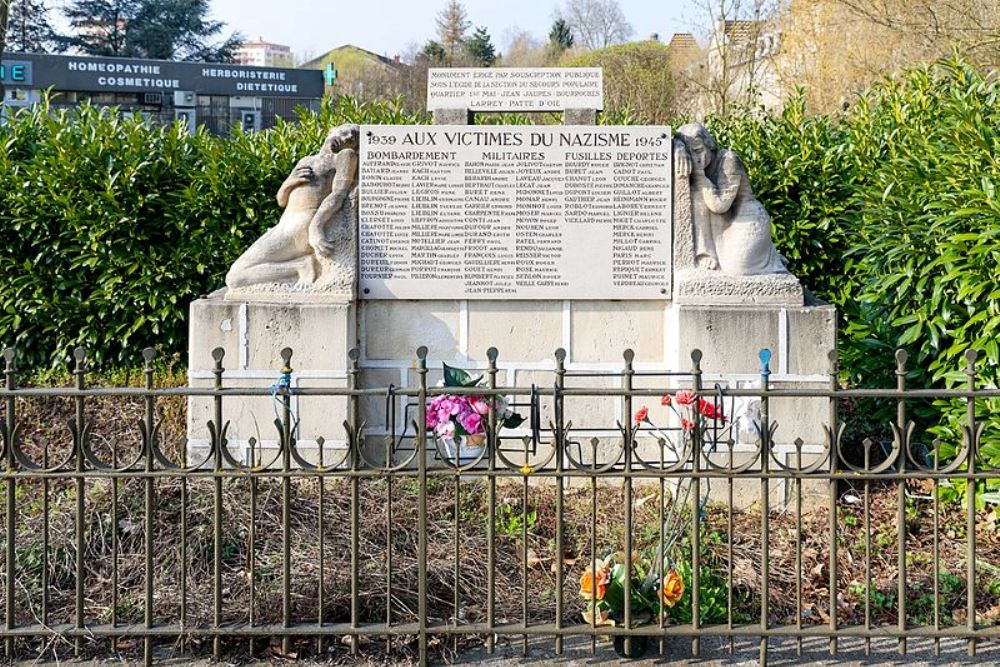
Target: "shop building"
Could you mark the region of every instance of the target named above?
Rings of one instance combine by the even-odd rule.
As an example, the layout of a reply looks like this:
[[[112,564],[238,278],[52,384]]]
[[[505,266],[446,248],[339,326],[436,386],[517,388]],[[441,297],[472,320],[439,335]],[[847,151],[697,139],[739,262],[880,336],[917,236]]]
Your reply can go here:
[[[53,107],[65,107],[87,102],[102,106],[116,106],[127,112],[138,113],[152,122],[169,123],[179,119],[187,122],[192,132],[198,124],[216,134],[226,134],[237,124],[250,131],[272,127],[279,119],[294,120],[297,107],[317,108],[324,93],[324,78],[320,71],[289,68],[243,66],[236,64],[201,63],[38,54],[9,53],[0,61],[0,76],[6,89],[4,106],[14,108],[36,104],[49,90]]]

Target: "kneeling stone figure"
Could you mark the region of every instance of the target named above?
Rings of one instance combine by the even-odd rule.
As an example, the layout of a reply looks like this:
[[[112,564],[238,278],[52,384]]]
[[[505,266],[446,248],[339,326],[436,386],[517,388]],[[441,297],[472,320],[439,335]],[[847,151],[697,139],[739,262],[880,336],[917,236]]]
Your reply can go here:
[[[231,267],[226,277],[227,299],[239,299],[250,296],[298,296],[349,300],[355,296],[356,237],[358,195],[358,167],[359,127],[348,124],[332,129],[318,153],[301,159],[277,192],[278,205],[285,210],[278,223],[257,240]]]

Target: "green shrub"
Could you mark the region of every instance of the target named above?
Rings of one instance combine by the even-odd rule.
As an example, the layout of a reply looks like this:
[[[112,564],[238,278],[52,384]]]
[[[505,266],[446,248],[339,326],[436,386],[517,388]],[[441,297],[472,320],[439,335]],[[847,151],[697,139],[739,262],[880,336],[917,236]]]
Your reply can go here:
[[[319,114],[302,113],[299,124],[282,123],[266,132],[248,134],[238,130],[224,139],[199,131],[191,137],[181,125],[151,127],[140,118],[87,106],[57,111],[44,104],[21,111],[0,128],[0,217],[0,276],[0,342],[19,346],[21,365],[37,367],[64,364],[71,346],[84,345],[96,363],[137,364],[142,346],[154,345],[167,354],[185,350],[187,309],[191,300],[220,287],[229,264],[279,217],[273,195],[298,158],[318,149],[328,128],[344,122],[399,123],[425,120],[402,112],[399,102],[359,104],[349,97],[325,102]]]

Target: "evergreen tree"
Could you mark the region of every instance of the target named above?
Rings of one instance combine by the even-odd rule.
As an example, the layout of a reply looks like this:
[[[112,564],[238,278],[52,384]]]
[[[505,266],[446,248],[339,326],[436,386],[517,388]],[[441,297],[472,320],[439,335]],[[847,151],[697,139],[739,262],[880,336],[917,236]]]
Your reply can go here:
[[[498,58],[495,48],[485,27],[480,27],[475,30],[472,37],[465,43],[465,50],[472,60],[477,64],[483,67],[488,67],[493,65]]]
[[[420,52],[417,57],[422,60],[426,61],[430,64],[440,64],[445,60],[447,53],[442,45],[435,40],[428,40]]]
[[[574,37],[571,29],[567,22],[562,18],[558,18],[554,22],[549,34],[549,43],[551,50],[562,52],[574,46]]]
[[[243,39],[235,33],[222,41],[213,41],[225,28],[222,22],[208,19],[209,0],[73,0],[62,10],[72,26],[72,34],[59,39],[64,46],[77,49],[88,55],[216,62],[231,62],[235,50]]]
[[[459,53],[466,39],[466,34],[472,22],[468,21],[465,7],[457,0],[451,0],[446,8],[437,15],[436,21],[440,43],[451,58]]]
[[[143,4],[134,0],[73,0],[61,9],[72,29],[72,34],[59,37],[61,47],[75,49],[86,55],[121,57],[136,57],[140,56],[126,38],[128,28]]]
[[[128,42],[145,57],[157,59],[217,62],[232,62],[235,50],[240,46],[242,39],[237,33],[219,42],[213,40],[221,33],[225,26],[224,22],[208,19],[209,0],[144,0],[128,31]]]
[[[13,52],[34,53],[45,53],[54,49],[56,34],[49,23],[47,15],[48,9],[40,0],[13,0],[10,4],[7,25],[6,49]]]
[[[6,31],[8,22],[9,0],[0,0],[0,56],[1,58],[5,47],[6,37]],[[0,78],[0,111],[2,111],[2,105],[5,98],[5,89]]]

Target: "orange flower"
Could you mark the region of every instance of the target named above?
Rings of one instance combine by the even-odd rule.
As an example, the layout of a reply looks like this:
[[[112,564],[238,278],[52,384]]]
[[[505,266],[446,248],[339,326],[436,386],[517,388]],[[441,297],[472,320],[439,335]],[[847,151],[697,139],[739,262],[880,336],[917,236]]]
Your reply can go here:
[[[635,423],[638,424],[646,420],[648,416],[648,407],[644,406],[635,413]]]
[[[664,605],[672,608],[684,593],[684,585],[682,577],[671,567],[665,577],[659,594]]]
[[[604,598],[607,587],[610,580],[610,573],[609,562],[595,559],[591,567],[584,572],[580,579],[580,596],[587,599],[600,600]]]

